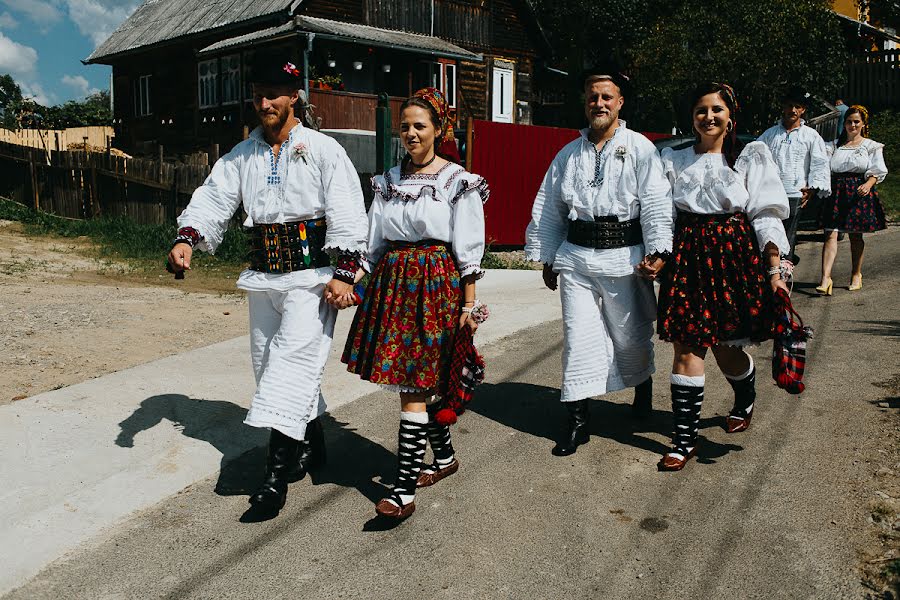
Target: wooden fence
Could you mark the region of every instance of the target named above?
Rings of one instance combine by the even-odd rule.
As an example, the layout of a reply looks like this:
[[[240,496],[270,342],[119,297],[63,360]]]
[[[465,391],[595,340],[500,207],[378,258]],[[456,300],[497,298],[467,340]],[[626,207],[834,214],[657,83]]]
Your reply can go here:
[[[103,148],[107,146],[107,140],[114,137],[114,128],[106,126],[70,128],[61,130],[24,129],[13,131],[0,128],[0,142],[36,148],[41,148],[48,152],[66,150],[70,144],[83,144],[86,138],[89,145]]]
[[[185,164],[135,158],[126,158],[104,153],[92,153],[81,151],[60,151],[49,154],[42,149],[0,142],[0,195],[37,209],[63,217],[81,219],[124,216],[142,224],[171,224],[187,204],[193,191],[202,184],[210,171],[209,165]]]
[[[310,89],[310,103],[316,107],[315,114],[322,119],[321,128],[326,129],[356,129],[368,131],[375,131],[375,117],[378,98],[376,95],[316,89]],[[392,121],[391,130],[399,131],[400,107],[404,99],[396,97],[391,97],[390,102]]]
[[[895,107],[900,106],[900,48],[891,50],[867,52],[863,55],[854,57],[848,67],[848,79],[842,97],[847,104],[862,104],[875,109]]]

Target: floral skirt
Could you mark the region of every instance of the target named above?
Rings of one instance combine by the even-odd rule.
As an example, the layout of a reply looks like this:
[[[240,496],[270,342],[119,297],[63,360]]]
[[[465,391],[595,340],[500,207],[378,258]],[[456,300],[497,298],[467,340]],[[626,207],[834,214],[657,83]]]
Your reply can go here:
[[[711,347],[722,344],[743,345],[760,342],[771,337],[771,291],[763,269],[763,263],[753,231],[745,214],[721,215],[707,215],[679,212],[676,222],[672,257],[666,266],[660,285],[657,331],[661,339],[693,347]]]
[[[365,380],[402,391],[426,391],[437,387],[452,349],[453,334],[458,322],[460,299],[460,279],[456,264],[446,245],[438,243],[412,244],[394,243],[377,265],[368,283],[362,303],[358,306],[341,359],[350,371]]]
[[[860,196],[856,191],[866,180],[863,174],[853,173],[834,173],[832,177],[832,195],[823,203],[822,224],[824,229],[855,233],[867,233],[886,229],[886,220],[884,208],[874,187],[867,196]]]

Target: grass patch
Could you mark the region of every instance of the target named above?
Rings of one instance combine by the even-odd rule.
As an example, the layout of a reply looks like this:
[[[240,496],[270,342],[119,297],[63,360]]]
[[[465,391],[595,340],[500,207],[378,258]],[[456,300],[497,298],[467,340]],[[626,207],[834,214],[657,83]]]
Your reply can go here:
[[[86,237],[98,244],[101,256],[122,259],[139,268],[159,269],[171,247],[176,231],[175,225],[141,225],[126,217],[100,218],[89,220],[75,220],[58,217],[51,214],[35,210],[4,198],[0,198],[0,219],[22,222],[26,233],[32,235],[51,235],[70,238]],[[198,253],[192,262],[198,266],[216,267],[235,267],[243,264],[248,251],[247,237],[241,228],[234,227],[228,230],[214,257],[205,253]]]
[[[900,172],[894,171],[893,173],[889,173],[883,182],[877,186],[878,194],[884,206],[887,218],[891,221],[900,221]]]

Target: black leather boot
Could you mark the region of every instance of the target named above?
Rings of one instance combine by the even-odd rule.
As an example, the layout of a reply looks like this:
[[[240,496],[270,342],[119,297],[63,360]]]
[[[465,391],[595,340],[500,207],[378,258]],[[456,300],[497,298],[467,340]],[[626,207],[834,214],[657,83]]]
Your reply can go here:
[[[296,480],[300,442],[283,434],[276,429],[272,429],[270,437],[265,481],[249,499],[250,503],[259,511],[277,514],[285,504],[289,483]]]
[[[326,461],[326,452],[323,427],[320,419],[316,418],[307,425],[305,440],[301,441],[298,454],[298,460],[296,472],[297,482],[304,477],[306,473],[324,465]]]
[[[578,446],[589,442],[589,435],[588,426],[589,422],[588,399],[583,399],[573,402],[568,402],[564,403],[569,413],[569,428],[565,435],[552,450],[552,454],[558,456],[567,456],[575,453]]]
[[[646,380],[635,387],[633,404],[632,405],[632,417],[641,420],[650,418],[653,412],[652,403],[652,378],[648,377]]]

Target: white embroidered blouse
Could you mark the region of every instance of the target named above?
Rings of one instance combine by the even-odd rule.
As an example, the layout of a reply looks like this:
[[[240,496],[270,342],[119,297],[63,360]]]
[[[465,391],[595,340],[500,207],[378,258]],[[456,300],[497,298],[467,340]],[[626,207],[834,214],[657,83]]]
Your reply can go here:
[[[673,188],[673,202],[676,209],[697,214],[728,214],[740,212],[746,212],[756,235],[761,252],[770,241],[782,252],[786,252],[789,247],[782,221],[789,216],[788,200],[776,166],[766,145],[758,141],[747,144],[736,161],[733,169],[729,167],[724,154],[712,153],[696,154],[692,146],[681,150],[663,149],[662,156],[663,167]]]
[[[403,175],[399,166],[373,178],[372,183],[375,194],[369,213],[368,255],[366,269],[371,272],[386,251],[390,241],[414,242],[431,239],[449,243],[461,277],[473,274],[479,279],[485,274],[480,265],[485,247],[485,230],[483,204],[489,199],[489,189],[483,177],[469,173],[458,164],[449,162],[436,173]]]
[[[868,138],[864,138],[861,144],[855,147],[837,146],[835,142],[827,143],[827,149],[830,160],[831,173],[857,173],[862,174],[867,178],[871,176],[876,177],[876,183],[881,184],[888,173],[883,154],[884,145]]]
[[[824,141],[815,129],[807,126],[801,120],[801,125],[789,131],[780,122],[763,133],[758,140],[768,145],[778,169],[782,182],[788,197],[801,197],[803,188],[815,189],[818,196],[827,197],[830,193],[830,177],[829,158]]]
[[[327,226],[325,248],[331,253],[343,252],[364,254],[366,247],[366,218],[364,201],[358,175],[342,146],[332,138],[298,124],[284,143],[276,160],[259,127],[250,136],[217,161],[203,185],[195,190],[188,206],[178,218],[178,227],[194,227],[204,239],[197,247],[213,253],[221,242],[232,216],[241,205],[248,216],[243,225],[282,223],[314,219],[325,217]],[[238,288],[253,291],[291,289],[295,287],[309,287],[330,279],[332,270],[326,267],[283,274],[264,273],[247,269],[240,275]]]
[[[670,187],[663,173],[662,164],[654,145],[642,134],[627,129],[625,121],[620,120],[614,135],[599,152],[588,137],[589,130],[585,128],[577,139],[563,147],[551,163],[534,201],[532,219],[526,229],[526,259],[552,265],[555,271],[570,270],[591,274],[614,276],[630,275],[646,254],[672,250],[673,221]],[[566,241],[569,221],[580,220],[590,221],[603,216],[616,216],[620,222],[640,218],[644,243],[624,248],[600,249],[582,247]]]

